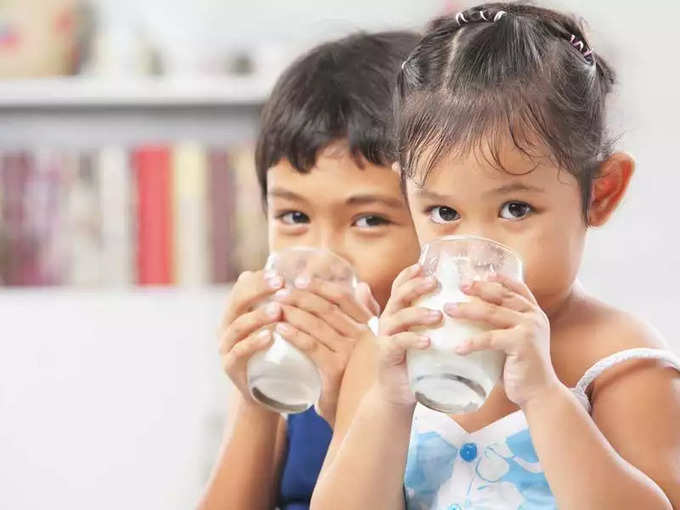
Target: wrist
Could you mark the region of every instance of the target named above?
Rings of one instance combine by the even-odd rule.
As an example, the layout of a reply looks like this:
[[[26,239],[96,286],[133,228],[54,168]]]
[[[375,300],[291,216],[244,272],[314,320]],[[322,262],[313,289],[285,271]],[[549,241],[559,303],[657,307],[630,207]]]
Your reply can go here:
[[[366,395],[365,399],[369,405],[380,411],[390,415],[396,419],[412,419],[415,408],[415,402],[407,401],[401,401],[390,398],[390,393],[384,390],[378,381],[369,390]]]
[[[275,411],[269,409],[258,403],[251,398],[250,397],[246,398],[239,394],[235,408],[236,412],[240,419],[244,419],[250,423],[258,423],[262,424],[271,423],[277,423],[281,416],[281,414]]]
[[[541,386],[531,393],[530,397],[520,404],[520,408],[527,414],[531,413],[537,409],[544,409],[569,396],[570,390],[556,377]]]

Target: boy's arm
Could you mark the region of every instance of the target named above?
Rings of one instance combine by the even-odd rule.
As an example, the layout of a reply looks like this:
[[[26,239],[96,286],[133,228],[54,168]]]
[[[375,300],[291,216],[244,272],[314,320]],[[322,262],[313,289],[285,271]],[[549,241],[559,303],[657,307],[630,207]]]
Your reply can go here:
[[[225,434],[218,460],[204,493],[198,506],[198,510],[271,510],[275,509],[280,478],[286,447],[286,422],[280,415],[255,404],[245,402],[236,392],[237,403],[233,420],[225,428]]]

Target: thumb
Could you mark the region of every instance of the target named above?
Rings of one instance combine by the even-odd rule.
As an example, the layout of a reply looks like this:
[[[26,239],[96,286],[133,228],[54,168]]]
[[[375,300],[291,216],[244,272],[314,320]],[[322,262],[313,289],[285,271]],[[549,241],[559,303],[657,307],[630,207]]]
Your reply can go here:
[[[379,316],[380,312],[380,306],[373,296],[369,285],[364,282],[360,282],[357,286],[357,298],[359,302],[363,305],[375,316]]]

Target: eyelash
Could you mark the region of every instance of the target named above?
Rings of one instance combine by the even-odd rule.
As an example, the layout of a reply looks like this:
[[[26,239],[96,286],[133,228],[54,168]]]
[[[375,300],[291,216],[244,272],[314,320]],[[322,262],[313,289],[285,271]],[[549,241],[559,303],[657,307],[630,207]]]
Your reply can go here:
[[[383,216],[376,214],[366,214],[353,221],[352,225],[362,229],[372,229],[391,224],[391,221]],[[289,211],[284,211],[276,215],[276,219],[286,225],[291,226],[304,224],[308,224],[310,221],[309,216],[299,211],[291,210]],[[367,218],[378,219],[378,225],[373,225],[361,226],[357,225],[358,222]],[[285,218],[290,215],[297,215],[295,214],[303,216],[305,221],[300,221],[296,222],[292,221],[286,221]]]
[[[508,201],[502,205],[499,211],[499,217],[511,221],[518,221],[525,218],[535,212],[535,208],[526,202],[520,201]],[[425,212],[433,222],[440,224],[452,223],[460,218],[459,212],[450,207],[438,205],[429,207],[425,211]],[[526,208],[526,213],[522,216],[511,218],[505,218],[501,216],[505,207],[516,205]],[[433,214],[436,209],[446,209],[455,213],[455,218],[450,220],[438,221],[432,217]],[[441,217],[441,212],[439,216]]]
[[[299,211],[293,210],[286,211],[279,213],[281,214],[276,215],[276,219],[289,226],[296,225],[305,224],[309,223],[309,218],[306,214]],[[306,221],[300,222],[288,222],[283,219],[289,215],[293,215],[295,214],[303,215]]]
[[[380,227],[388,225],[392,223],[391,221],[383,216],[376,214],[368,214],[361,216],[354,221],[353,220],[352,226],[356,226],[362,229],[371,229]],[[356,224],[363,219],[367,219],[368,218],[378,219],[378,225],[373,225],[363,226],[361,227]]]

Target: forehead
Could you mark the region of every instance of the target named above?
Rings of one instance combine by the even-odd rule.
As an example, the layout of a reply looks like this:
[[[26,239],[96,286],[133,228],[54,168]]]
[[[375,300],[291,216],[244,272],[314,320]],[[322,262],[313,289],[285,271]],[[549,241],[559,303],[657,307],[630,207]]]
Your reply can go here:
[[[287,159],[282,160],[268,170],[267,175],[267,187],[269,192],[281,189],[293,192],[312,202],[319,203],[334,201],[344,201],[354,195],[359,194],[379,194],[392,196],[401,200],[402,196],[400,188],[398,175],[389,168],[372,164],[364,161],[361,168],[348,151],[333,147],[320,152],[315,165],[306,173],[298,172]]]
[[[539,188],[547,192],[557,192],[566,187],[575,189],[578,185],[575,177],[555,164],[550,157],[537,152],[533,154],[524,152],[511,144],[505,143],[493,154],[489,151],[477,151],[463,155],[452,152],[441,157],[429,172],[417,172],[413,179],[407,179],[409,193],[420,189],[445,193],[475,194],[506,186],[520,184],[528,187]]]

